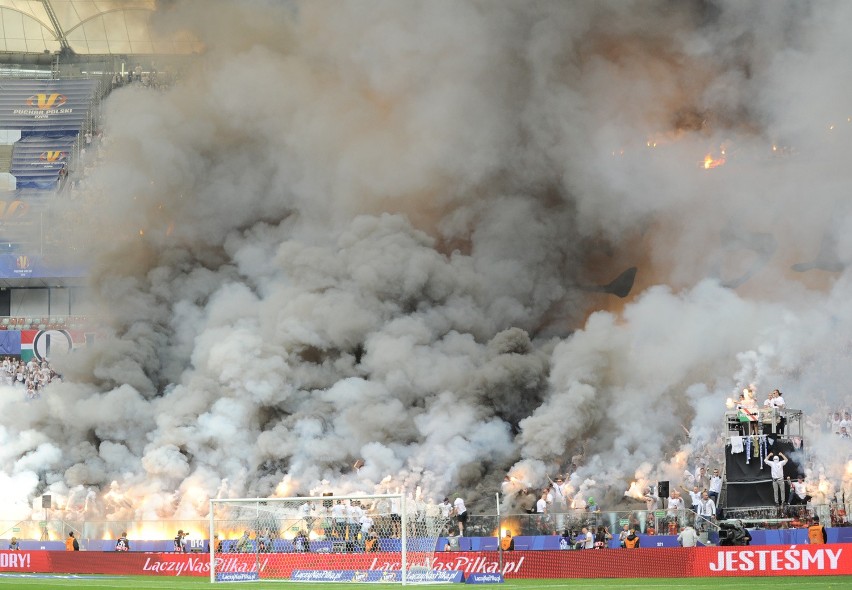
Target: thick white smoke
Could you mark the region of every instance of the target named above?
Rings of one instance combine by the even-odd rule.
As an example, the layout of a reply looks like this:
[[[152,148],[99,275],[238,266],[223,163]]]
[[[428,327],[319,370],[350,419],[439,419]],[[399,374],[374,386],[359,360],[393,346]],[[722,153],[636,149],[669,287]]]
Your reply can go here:
[[[721,429],[725,400],[744,385],[783,390],[789,406],[805,409],[821,424],[826,411],[848,404],[849,294],[852,224],[847,199],[852,122],[848,2],[635,1],[589,2],[218,2],[168,2],[162,22],[191,29],[208,48],[167,92],[119,89],[104,104],[106,150],[88,177],[92,312],[103,318],[109,336],[61,367],[68,378],[34,404],[3,395],[0,461],[8,510],[26,515],[33,497],[48,491],[72,505],[94,487],[116,514],[141,518],[206,515],[206,498],[422,489],[426,496],[461,495],[487,509],[506,472],[535,487],[572,468],[575,489],[613,504],[635,479],[677,479],[700,460],[722,461],[710,451]],[[843,484],[848,450],[829,439],[809,446],[828,478]],[[637,280],[624,300],[602,287],[634,266]]]

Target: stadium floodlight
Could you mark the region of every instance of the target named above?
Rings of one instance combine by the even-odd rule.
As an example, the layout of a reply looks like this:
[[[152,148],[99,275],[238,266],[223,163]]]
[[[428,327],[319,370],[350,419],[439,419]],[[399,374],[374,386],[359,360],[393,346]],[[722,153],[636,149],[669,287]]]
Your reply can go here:
[[[323,496],[274,498],[210,499],[210,582],[265,580],[335,582],[355,582],[378,581],[408,584],[450,581],[451,573],[434,568],[438,539],[445,533],[448,523],[439,513],[424,509],[401,494]]]

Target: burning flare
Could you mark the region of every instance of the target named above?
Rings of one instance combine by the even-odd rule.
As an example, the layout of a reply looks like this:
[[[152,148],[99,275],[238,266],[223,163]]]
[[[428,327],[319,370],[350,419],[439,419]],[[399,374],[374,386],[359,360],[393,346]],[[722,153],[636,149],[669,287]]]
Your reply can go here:
[[[725,164],[726,160],[724,150],[718,159],[713,158],[712,154],[708,153],[705,157],[703,161],[703,168],[706,170],[716,168]]]

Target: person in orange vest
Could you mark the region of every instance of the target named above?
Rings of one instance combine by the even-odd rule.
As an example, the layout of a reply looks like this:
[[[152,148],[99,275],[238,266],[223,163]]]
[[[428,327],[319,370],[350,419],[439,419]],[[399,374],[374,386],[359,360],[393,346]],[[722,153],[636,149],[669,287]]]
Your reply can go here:
[[[632,548],[638,548],[640,545],[640,540],[638,535],[636,535],[635,530],[631,529],[628,535],[624,541],[624,547],[629,549]]]
[[[66,551],[79,551],[79,544],[75,536],[73,531],[70,531],[65,543],[66,547]]]
[[[827,544],[827,535],[824,527],[819,522],[819,518],[814,516],[813,522],[808,529],[808,539],[810,544]]]
[[[514,550],[514,540],[510,531],[504,531],[504,535],[501,541],[501,549],[504,551],[509,551]]]

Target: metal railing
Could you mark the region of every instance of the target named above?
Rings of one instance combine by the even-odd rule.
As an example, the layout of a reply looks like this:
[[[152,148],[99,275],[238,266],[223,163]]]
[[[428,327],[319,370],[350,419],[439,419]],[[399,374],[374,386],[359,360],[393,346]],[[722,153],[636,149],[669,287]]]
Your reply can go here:
[[[500,528],[510,530],[513,535],[529,536],[562,534],[567,531],[574,536],[585,527],[594,532],[603,527],[615,537],[626,527],[633,530],[638,534],[677,534],[682,526],[689,524],[702,531],[718,532],[718,526],[714,520],[702,518],[689,509],[671,511],[665,510],[650,511],[641,510],[629,511],[592,511],[573,510],[543,514],[518,514],[500,515]],[[465,536],[496,536],[498,528],[497,515],[471,515],[465,528]]]
[[[470,514],[464,532],[464,537],[497,537],[501,529],[509,530],[516,536],[529,536],[563,534],[566,530],[576,535],[584,526],[596,532],[600,526],[605,527],[616,539],[625,525],[636,530],[637,534],[676,534],[680,526],[687,524],[695,525],[698,530],[710,533],[718,532],[717,524],[699,517],[689,510],[681,510],[673,513],[663,510],[651,512],[641,511],[603,511],[597,512],[575,511],[546,514]],[[172,539],[179,528],[190,532],[194,538],[207,538],[209,529],[209,520],[203,519],[140,521],[114,520],[74,519],[65,517],[45,520],[0,521],[0,538],[16,537],[23,540],[63,541],[72,530],[81,541],[114,539],[126,531],[133,539],[162,540]],[[452,518],[450,524],[437,532],[444,537],[454,525]],[[223,521],[216,526],[225,529],[234,524]],[[411,519],[421,519],[424,515],[410,515]],[[277,528],[273,523],[266,523],[270,530]],[[316,525],[315,530],[321,534],[323,528]]]
[[[85,329],[93,324],[91,317],[82,315],[50,314],[46,315],[4,316],[0,316],[0,330],[63,330],[67,329],[76,330],[81,330]]]
[[[725,415],[725,432],[728,439],[732,436],[737,436],[762,434],[778,436],[785,438],[802,438],[802,424],[803,414],[802,410],[770,407],[756,407],[748,410],[754,421],[742,421],[740,410],[726,410]]]

